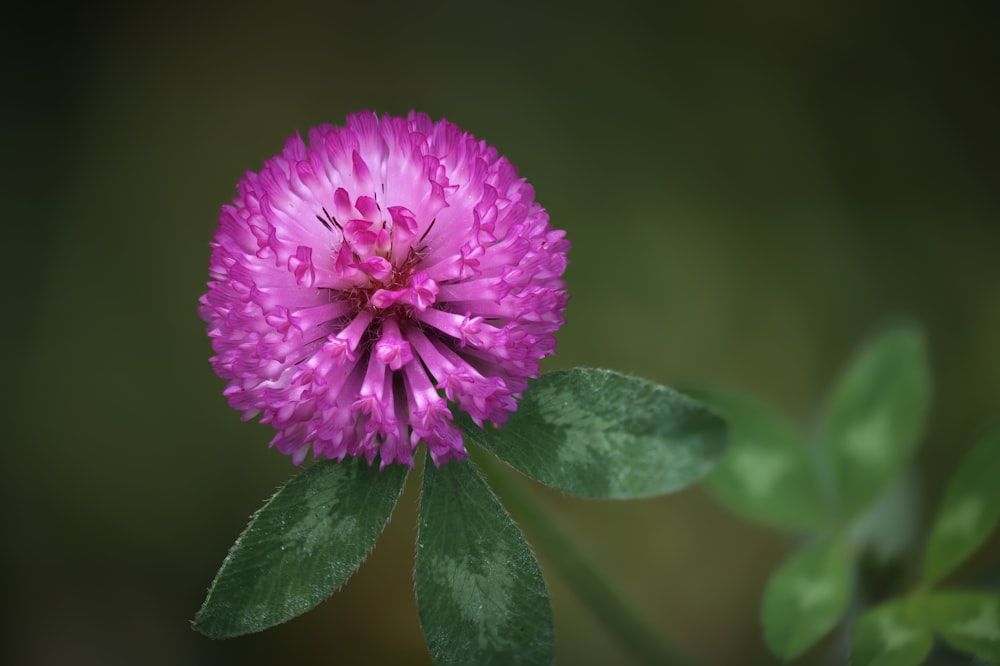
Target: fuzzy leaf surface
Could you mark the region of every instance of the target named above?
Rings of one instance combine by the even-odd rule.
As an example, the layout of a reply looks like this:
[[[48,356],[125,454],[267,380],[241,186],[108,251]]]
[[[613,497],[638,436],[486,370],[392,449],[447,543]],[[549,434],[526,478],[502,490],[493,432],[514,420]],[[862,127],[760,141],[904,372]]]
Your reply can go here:
[[[320,461],[289,481],[255,514],[226,557],[194,622],[195,629],[212,638],[226,638],[259,631],[289,620],[313,608],[344,584],[368,555],[385,526],[402,490],[408,469],[399,465],[392,465],[381,471],[371,467],[362,459],[353,458],[341,463],[330,460]]]
[[[466,417],[456,418],[465,435],[529,477],[566,493],[587,498],[635,498],[648,497],[675,491],[703,478],[719,460],[726,447],[727,427],[723,419],[693,399],[665,387],[607,370],[579,368],[548,373],[530,383],[517,409],[499,429],[489,424],[482,430]]]
[[[554,653],[554,628],[550,599],[537,562],[521,532],[469,459],[436,467],[426,464],[420,503],[417,558],[414,576],[418,611],[430,654],[436,664],[468,665],[552,664]]]

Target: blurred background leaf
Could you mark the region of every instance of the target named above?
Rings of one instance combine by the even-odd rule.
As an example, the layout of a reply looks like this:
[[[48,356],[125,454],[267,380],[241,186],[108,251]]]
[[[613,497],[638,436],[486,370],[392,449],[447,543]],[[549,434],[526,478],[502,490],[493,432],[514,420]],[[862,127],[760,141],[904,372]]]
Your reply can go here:
[[[846,517],[854,515],[869,505],[897,477],[920,443],[930,405],[930,382],[927,353],[922,335],[916,326],[897,325],[880,332],[865,343],[835,385],[824,418],[821,435],[824,452],[832,462],[835,473],[840,509]]]
[[[5,309],[7,448],[0,486],[4,528],[2,662],[39,664],[429,663],[412,594],[416,488],[409,487],[371,557],[339,594],[293,623],[234,641],[210,642],[188,626],[220,562],[251,511],[294,471],[286,458],[268,449],[269,427],[239,422],[207,362],[211,347],[194,310],[207,278],[208,240],[240,176],[278,151],[289,134],[366,107],[399,114],[413,108],[459,123],[512,159],[574,245],[567,277],[573,296],[551,369],[584,365],[611,368],[667,385],[725,385],[756,394],[794,422],[808,423],[842,361],[883,317],[903,313],[922,323],[931,353],[935,400],[917,470],[930,507],[937,505],[947,473],[1000,406],[1000,236],[997,3],[979,2],[918,6],[904,2],[732,3],[718,1],[543,4],[247,2],[236,5],[189,3],[21,4],[8,10],[0,30],[7,86],[0,133],[4,153]],[[788,548],[782,535],[738,521],[697,488],[664,498],[632,502],[581,502],[541,488],[538,494],[654,623],[684,638],[686,651],[715,666],[766,661],[756,617],[765,580]],[[629,656],[552,576],[558,658],[566,663],[629,663]],[[996,534],[957,571],[956,580],[973,580],[997,569],[1000,550]]]
[[[780,660],[787,663],[798,657],[838,624],[844,615],[852,596],[854,573],[849,549],[842,543],[831,541],[812,543],[795,553],[780,565],[768,581],[761,607],[761,620],[767,644]]]
[[[693,396],[714,408],[725,418],[729,426],[729,447],[723,460],[707,479],[707,489],[730,510],[751,520],[782,528],[805,532],[820,532],[833,525],[822,494],[820,477],[810,459],[802,433],[771,407],[751,397],[734,393],[695,391]]]
[[[928,606],[935,628],[952,647],[991,663],[1000,663],[1000,595],[973,591],[949,591],[936,593],[927,599]]]
[[[994,528],[1000,515],[1000,428],[995,428],[978,439],[949,480],[943,499],[935,514],[924,556],[923,581],[928,584],[936,583],[976,550]]]
[[[933,635],[924,611],[917,602],[909,600],[899,600],[872,608],[862,614],[853,627],[852,665],[861,666],[917,666],[923,663],[934,643]]]

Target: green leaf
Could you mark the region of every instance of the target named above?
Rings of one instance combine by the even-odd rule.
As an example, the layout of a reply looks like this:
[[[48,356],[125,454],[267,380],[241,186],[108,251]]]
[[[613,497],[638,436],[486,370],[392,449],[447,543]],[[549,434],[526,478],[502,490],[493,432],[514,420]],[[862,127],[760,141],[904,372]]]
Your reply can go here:
[[[721,462],[708,477],[706,485],[711,494],[733,511],[749,519],[779,527],[800,530],[817,530],[828,521],[815,472],[810,464],[801,434],[776,411],[750,397],[733,394],[697,391],[694,395],[724,416],[729,425],[729,448]]]
[[[722,419],[692,399],[662,386],[606,370],[576,368],[548,373],[530,383],[517,410],[501,428],[480,429],[466,417],[457,419],[465,435],[495,453],[501,460],[539,482],[580,497],[597,498],[642,498],[675,491],[704,477],[724,452],[727,428]]]
[[[1000,427],[980,439],[968,453],[950,480],[931,530],[925,554],[923,576],[925,583],[934,583],[950,573],[973,552],[979,547],[996,525],[1000,514]]]
[[[856,550],[863,552],[863,556],[872,556],[876,559],[871,563],[885,565],[895,559],[906,557],[918,535],[919,524],[918,505],[919,490],[911,464],[884,488],[883,492],[862,512],[856,516],[848,531]]]
[[[890,602],[867,611],[855,623],[851,664],[858,666],[916,666],[923,663],[933,646],[933,633],[919,603],[909,599]]]
[[[195,629],[212,638],[226,638],[262,630],[289,620],[311,609],[345,583],[369,553],[386,524],[402,490],[408,469],[397,464],[380,471],[367,465],[363,459],[354,458],[344,462],[320,461],[288,482],[256,513],[225,559],[194,622]]]
[[[928,597],[927,602],[934,627],[947,643],[959,650],[993,662],[1000,662],[1000,595],[981,592],[938,592]]]
[[[768,582],[763,599],[762,620],[766,643],[775,654],[785,660],[790,660],[802,654],[838,623],[845,612],[850,598],[853,577],[851,560],[846,546],[838,542],[813,544],[793,555],[776,570]]]
[[[842,508],[846,516],[854,515],[872,501],[899,472],[916,448],[923,429],[930,396],[930,382],[923,338],[918,331],[910,327],[896,327],[887,330],[866,345],[835,387],[826,413],[822,440],[831,458],[836,474]]]
[[[553,657],[553,617],[548,593],[537,562],[520,531],[489,488],[473,463],[467,460],[438,466],[426,465],[421,497],[415,579],[418,610],[431,657],[437,664],[551,664]]]

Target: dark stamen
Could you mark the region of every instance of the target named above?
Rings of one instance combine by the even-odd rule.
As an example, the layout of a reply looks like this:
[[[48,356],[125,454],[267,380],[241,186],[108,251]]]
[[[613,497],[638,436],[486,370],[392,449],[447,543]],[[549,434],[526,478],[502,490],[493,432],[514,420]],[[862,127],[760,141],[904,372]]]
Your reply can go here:
[[[326,218],[325,222],[321,219],[320,221],[326,225],[328,229],[333,230],[326,223],[328,222],[332,224],[338,228],[342,232],[344,231],[342,226],[338,223],[336,219],[331,216],[327,210],[323,206],[322,210]]]
[[[416,247],[420,245],[425,239],[433,227],[436,222],[436,218],[434,218],[420,238],[412,247]]]

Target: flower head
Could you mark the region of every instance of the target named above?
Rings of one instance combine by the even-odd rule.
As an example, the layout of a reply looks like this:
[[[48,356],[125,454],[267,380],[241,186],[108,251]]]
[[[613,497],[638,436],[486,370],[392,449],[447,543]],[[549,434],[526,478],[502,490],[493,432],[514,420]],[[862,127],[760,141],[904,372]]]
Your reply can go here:
[[[247,173],[232,204],[223,207],[212,247],[208,288],[198,312],[207,323],[215,354],[211,360],[217,375],[229,381],[225,393],[231,406],[279,431],[270,444],[300,464],[311,448],[316,457],[364,456],[369,462],[413,464],[413,449],[424,440],[436,465],[467,455],[449,403],[468,413],[475,422],[503,423],[530,379],[538,375],[538,360],[553,352],[567,297],[562,279],[569,244],[563,231],[553,230],[532,189],[497,151],[446,121],[433,122],[421,113],[401,118],[364,113],[350,116],[342,129],[326,125],[310,130],[308,145],[297,135],[257,173]]]

